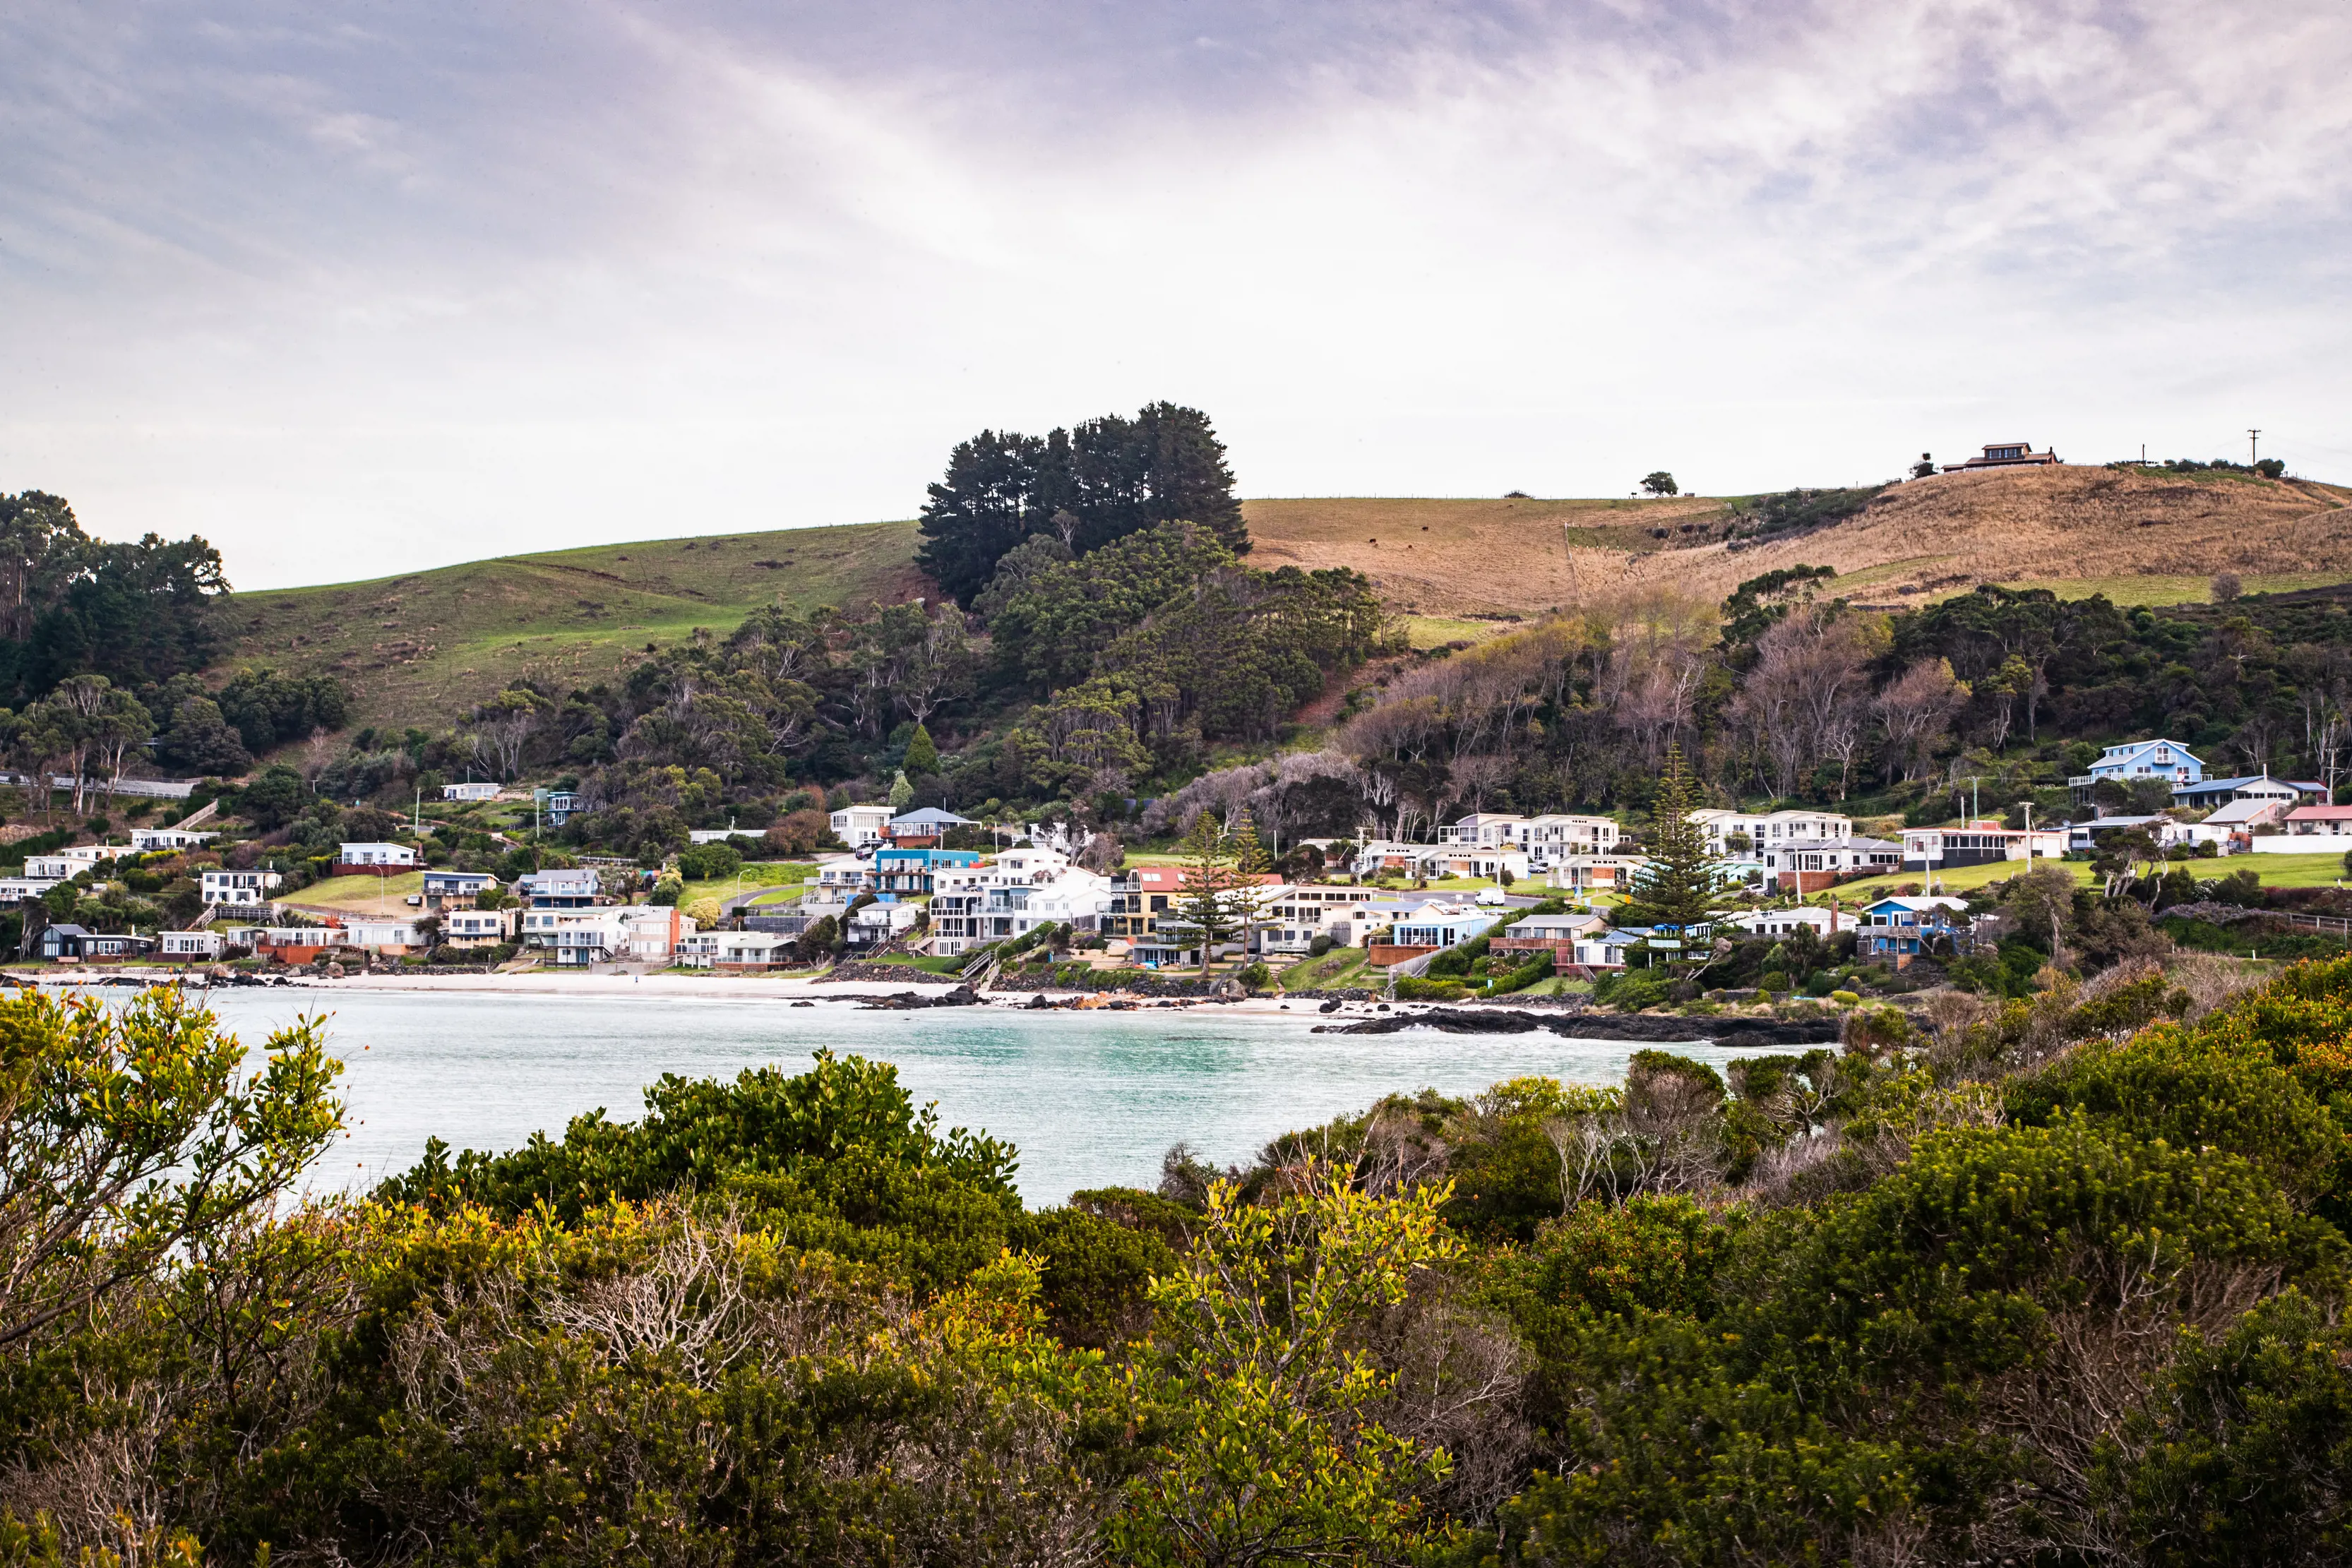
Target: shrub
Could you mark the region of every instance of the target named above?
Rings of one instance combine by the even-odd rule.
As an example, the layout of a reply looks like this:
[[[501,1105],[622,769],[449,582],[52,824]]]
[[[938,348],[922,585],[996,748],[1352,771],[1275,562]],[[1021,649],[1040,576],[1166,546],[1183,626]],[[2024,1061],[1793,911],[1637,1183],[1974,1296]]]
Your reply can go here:
[[[1464,999],[1468,994],[1466,987],[1460,980],[1426,978],[1415,977],[1400,977],[1394,982],[1395,996],[1401,1000],[1429,1001],[1454,1001]]]

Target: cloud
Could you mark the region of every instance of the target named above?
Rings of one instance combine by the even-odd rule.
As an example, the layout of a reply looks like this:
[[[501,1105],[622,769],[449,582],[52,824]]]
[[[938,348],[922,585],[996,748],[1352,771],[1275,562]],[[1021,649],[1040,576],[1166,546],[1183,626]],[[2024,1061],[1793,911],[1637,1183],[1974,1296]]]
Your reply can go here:
[[[2092,460],[2138,447],[2212,455],[2263,423],[2304,467],[2352,466],[2345,364],[2349,30],[2325,3],[2242,11],[2205,4],[1826,4],[1506,5],[1152,5],[373,8],[230,4],[204,14],[102,5],[0,26],[25,106],[0,182],[0,298],[21,372],[0,392],[0,484],[60,490],[104,533],[206,531],[247,585],[306,580],[592,540],[910,515],[951,441],[986,423],[1035,428],[1167,395],[1212,411],[1247,493],[1616,493],[1656,465],[1715,491],[1885,477],[1912,452],[2024,435]]]

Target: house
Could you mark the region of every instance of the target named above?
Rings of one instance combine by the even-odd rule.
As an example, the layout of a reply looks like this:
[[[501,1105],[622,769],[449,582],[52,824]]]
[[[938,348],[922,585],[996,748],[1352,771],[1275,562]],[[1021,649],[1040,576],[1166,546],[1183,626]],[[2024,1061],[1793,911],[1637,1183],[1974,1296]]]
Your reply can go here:
[[[1994,468],[2059,465],[2061,461],[2053,450],[2037,453],[2032,450],[2030,442],[2011,442],[1985,445],[1980,455],[1958,464],[1943,465],[1943,471],[1947,473]]]
[[[2329,794],[2326,784],[2315,780],[2298,781],[2275,779],[2265,774],[2210,779],[2174,787],[2172,793],[2176,805],[2201,807],[2252,800],[2280,802],[2290,806],[2301,800],[2325,801]]]
[[[44,894],[51,888],[59,884],[59,879],[41,877],[0,877],[0,904],[16,904]]]
[[[2086,852],[2096,849],[2100,841],[2119,833],[2144,831],[2160,850],[2203,841],[2225,842],[2230,835],[2229,824],[2209,830],[2207,824],[2184,822],[2167,815],[2115,814],[2073,824],[2068,831],[2069,850]]]
[[[2029,830],[2009,829],[1998,821],[1980,820],[1954,828],[1904,829],[1902,868],[1906,871],[1927,871],[2008,861],[2063,858],[2068,848],[2070,831],[2066,826]]]
[[[854,849],[883,842],[889,823],[896,814],[890,806],[874,804],[856,804],[830,813],[830,823],[834,833],[842,842]]]
[[[1864,907],[1857,924],[1857,954],[1874,956],[1893,956],[1898,968],[1905,967],[1915,957],[1939,948],[1949,953],[1966,945],[1968,929],[1964,901],[1957,898],[1886,896]]]
[[[132,828],[130,833],[131,848],[139,852],[168,852],[197,848],[219,834],[214,831],[197,831],[171,827],[156,828]]]
[[[1726,917],[1721,923],[1759,936],[1784,937],[1805,928],[1824,938],[1857,925],[1857,917],[1831,907],[1807,906],[1795,908],[1746,912]]]
[[[415,919],[410,917],[372,918],[353,916],[345,919],[343,925],[344,945],[374,952],[386,956],[399,956],[425,946],[425,940]]]
[[[1075,930],[1113,930],[1109,914],[1128,901],[1114,879],[1071,865],[1067,853],[1052,849],[1024,848],[961,866],[941,866],[934,874],[935,886],[929,904],[933,953],[951,957],[1003,938],[1023,936],[1041,925],[1068,925]],[[1172,887],[1176,868],[1147,868],[1156,883],[1164,873]]]
[[[27,857],[25,862],[25,874],[30,878],[43,878],[58,881],[71,880],[94,868],[98,863],[117,858],[123,852],[114,847],[92,845],[69,847]]]
[[[678,954],[680,963],[730,972],[758,972],[776,968],[789,960],[792,939],[777,934],[761,932],[698,934]]]
[[[2200,840],[2209,838],[2223,845],[2241,845],[2258,832],[2278,828],[2294,804],[2290,800],[2271,798],[2231,799],[2194,825]]]
[[[131,934],[94,933],[74,923],[47,925],[38,936],[37,954],[43,959],[57,962],[71,962],[137,956],[152,950],[156,945],[155,938]]]
[[[852,949],[869,949],[878,947],[910,932],[922,915],[920,908],[913,904],[878,901],[856,910],[850,916],[845,940]]]
[[[696,846],[741,840],[744,846],[759,846],[763,842],[764,835],[761,831],[740,829],[731,824],[724,829],[689,830],[689,841]]]
[[[845,899],[828,899],[804,893],[796,902],[756,904],[744,909],[743,927],[798,938],[821,921],[831,917],[837,923],[845,918],[849,909]],[[932,904],[936,927],[937,900]]]
[[[1589,894],[1599,893],[1623,894],[1648,862],[1647,857],[1639,855],[1572,855],[1549,866],[1545,880],[1549,888]]]
[[[514,891],[535,909],[570,909],[590,907],[604,898],[599,873],[593,868],[561,868],[525,873],[516,879]]]
[[[160,955],[166,959],[195,960],[210,960],[218,958],[226,943],[223,934],[214,929],[162,932],[159,936]]]
[[[273,957],[291,965],[306,964],[326,953],[349,947],[349,931],[339,925],[319,926],[268,926],[233,925],[216,925],[226,946],[249,948],[257,955]]]
[[[1690,821],[1705,831],[1709,853],[1719,857],[1740,852],[1760,855],[1769,848],[1784,842],[1840,843],[1853,837],[1853,819],[1841,813],[1789,808],[1767,812],[1751,812],[1708,807],[1690,813]]]
[[[562,828],[573,812],[587,810],[586,803],[576,791],[541,789],[533,790],[534,805],[542,812],[548,826]]]
[[[1138,963],[1158,965],[1198,962],[1199,938],[1195,928],[1181,919],[1186,868],[1162,865],[1132,868],[1118,878],[1104,879],[1099,929],[1110,939],[1126,942],[1129,956]],[[1280,878],[1269,875],[1257,878],[1256,889],[1237,889],[1228,895],[1236,922],[1244,915],[1255,915],[1256,904],[1265,895],[1256,890],[1281,887]],[[1238,946],[1223,943],[1221,951]]]
[[[1266,924],[1258,932],[1258,951],[1269,955],[1304,955],[1318,936],[1329,936],[1337,946],[1349,946],[1347,912],[1374,900],[1377,891],[1360,884],[1279,884],[1267,890],[1260,914]]]
[[[1394,875],[1433,878],[1497,878],[1507,871],[1516,881],[1529,876],[1530,863],[1528,852],[1508,839],[1492,845],[1480,845],[1463,835],[1454,841],[1427,844],[1370,840],[1359,848],[1350,870],[1359,877]]]
[[[1610,818],[1579,814],[1548,813],[1527,819],[1519,830],[1518,842],[1535,868],[1539,869],[1573,855],[1608,854],[1616,849],[1622,833],[1618,824]]]
[[[442,870],[428,870],[424,873],[421,892],[424,906],[434,910],[469,907],[481,894],[499,885],[496,878],[488,873]]]
[[[1556,967],[1563,968],[1580,962],[1575,954],[1579,941],[1592,941],[1608,927],[1606,919],[1593,913],[1567,913],[1525,916],[1490,934],[1488,949],[1491,954],[1532,954],[1548,951],[1553,955]]]
[[[979,852],[892,846],[876,850],[869,870],[867,886],[874,892],[901,896],[932,894],[936,875],[942,869],[962,869],[979,863]]]
[[[2181,743],[2166,737],[2108,746],[2086,773],[2067,779],[2078,800],[2087,800],[2095,786],[2103,780],[2126,785],[2137,780],[2157,780],[2171,785],[2177,799],[2183,786],[2198,786],[2204,779],[2203,763]]]
[[[1898,870],[1906,850],[1901,842],[1852,836],[1837,840],[1817,841],[1796,840],[1771,844],[1759,851],[1767,883],[1777,892],[1802,895],[1827,889],[1843,877],[1875,874]]]
[[[2284,838],[2308,852],[2352,846],[2352,805],[2313,805],[2299,807],[2287,813],[2284,821]],[[2334,841],[2324,845],[2307,842],[2314,839]]]
[[[1448,826],[1442,826],[1437,830],[1436,841],[1443,846],[1491,848],[1520,841],[1520,834],[1528,821],[1527,818],[1518,814],[1487,812],[1471,814]]]
[[[1470,904],[1440,900],[1425,904],[1394,922],[1389,944],[1375,946],[1370,951],[1373,964],[1393,964],[1420,952],[1448,948],[1474,939],[1497,923],[1501,917],[1496,912]],[[1382,958],[1382,946],[1399,951],[1399,956]]]
[[[282,886],[284,878],[276,872],[255,870],[205,869],[199,875],[200,896],[205,904],[255,908],[267,904],[268,893]]]
[[[343,842],[339,846],[338,866],[373,869],[415,867],[418,862],[418,852],[412,847],[390,842]]]
[[[478,802],[495,800],[501,787],[495,781],[469,781],[444,784],[441,789],[442,800],[452,802]]]
[[[483,910],[467,907],[450,910],[443,915],[442,936],[445,945],[463,950],[494,947],[514,940],[521,912],[518,909]]]
[[[886,826],[886,835],[892,842],[904,848],[940,844],[953,828],[977,825],[970,820],[941,809],[926,807],[893,817]]]

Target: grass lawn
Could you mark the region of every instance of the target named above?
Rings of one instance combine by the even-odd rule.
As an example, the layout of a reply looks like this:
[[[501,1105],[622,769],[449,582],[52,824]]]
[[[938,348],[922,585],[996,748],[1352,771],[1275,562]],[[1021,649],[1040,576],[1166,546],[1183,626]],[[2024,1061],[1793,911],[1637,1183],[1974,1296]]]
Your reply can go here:
[[[765,887],[793,888],[816,876],[816,864],[804,862],[748,862],[742,866],[740,880],[736,877],[687,881],[680,900],[681,907],[705,898],[725,899],[739,892]]]
[[[1386,972],[1370,968],[1367,962],[1368,953],[1363,948],[1336,948],[1320,958],[1306,960],[1282,972],[1278,978],[1285,990],[1299,991],[1361,986],[1377,987],[1385,984]]]
[[[2331,886],[2347,877],[2341,852],[2290,855],[2254,854],[2182,862],[2199,880],[2215,880],[2242,870],[2252,870],[2265,885],[2285,887]],[[2022,873],[2027,862],[2002,862],[1937,873],[1936,892],[1963,894]],[[1924,873],[1908,871],[1841,884],[1832,893],[1844,905],[1881,895],[1906,883],[1926,887]],[[2084,885],[2094,885],[2099,880],[2091,863],[2080,862],[2037,862],[2041,864],[2059,864]],[[1813,894],[1806,902],[1823,904],[1832,894]]]
[[[1511,996],[1528,997],[1568,994],[1589,994],[1591,989],[1591,982],[1554,976],[1534,983],[1522,990],[1496,999],[1508,1001]]]
[[[959,975],[969,959],[950,956],[894,954],[882,956],[866,961],[881,964],[915,967],[934,975],[951,977]]]
[[[285,901],[299,907],[315,907],[363,915],[395,914],[406,911],[405,898],[421,893],[424,873],[416,871],[384,877],[350,875],[330,878],[289,894]]]
[[[1491,621],[1426,615],[1412,615],[1404,619],[1410,646],[1417,650],[1437,647],[1453,642],[1478,643],[1506,631],[1520,629],[1515,623]]]
[[[2191,863],[2197,866],[2211,863],[2223,868],[2209,873],[2216,877],[2242,869],[2253,869],[2265,885],[2287,887],[2327,887],[2347,879],[2343,850],[2335,852],[2305,854],[2255,854],[2231,857],[2225,862]],[[2210,874],[2200,868],[2197,874],[2202,877]]]

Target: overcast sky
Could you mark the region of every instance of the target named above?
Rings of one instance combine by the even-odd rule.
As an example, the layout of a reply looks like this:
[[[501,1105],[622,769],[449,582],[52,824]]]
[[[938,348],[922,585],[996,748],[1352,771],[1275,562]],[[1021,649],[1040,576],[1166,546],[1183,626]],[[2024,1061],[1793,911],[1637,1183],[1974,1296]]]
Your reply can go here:
[[[2352,16],[2341,0],[2026,4],[1873,0],[1410,5],[1356,0],[721,4],[0,1],[0,488],[60,492],[99,535],[205,533],[246,588],[336,580],[572,543],[912,516],[954,440],[987,425],[1034,430],[1166,397],[1210,411],[1246,495],[1616,495],[1657,466],[1709,493],[1885,479],[1915,455],[2023,437],[2071,458],[2244,455],[2248,425],[2300,473],[2352,480]]]

